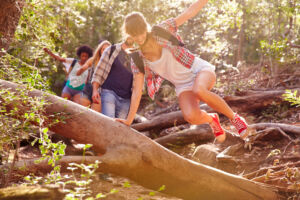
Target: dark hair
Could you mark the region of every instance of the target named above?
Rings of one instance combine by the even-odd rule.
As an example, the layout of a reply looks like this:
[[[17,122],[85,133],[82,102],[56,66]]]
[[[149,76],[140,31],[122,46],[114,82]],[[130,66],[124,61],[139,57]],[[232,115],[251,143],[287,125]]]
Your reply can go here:
[[[90,57],[94,56],[93,55],[93,51],[91,47],[90,49],[90,47],[86,45],[83,45],[78,48],[76,53],[79,58],[82,53],[87,53],[89,56]]]

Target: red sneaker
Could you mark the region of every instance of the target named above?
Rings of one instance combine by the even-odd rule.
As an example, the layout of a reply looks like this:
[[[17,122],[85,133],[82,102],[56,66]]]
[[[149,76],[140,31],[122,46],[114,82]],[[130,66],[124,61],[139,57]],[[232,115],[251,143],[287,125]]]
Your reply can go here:
[[[226,138],[226,135],[220,123],[218,114],[214,113],[213,114],[209,114],[212,118],[213,119],[211,123],[209,123],[209,124],[212,129],[217,141],[220,143],[224,142]]]
[[[232,124],[233,125],[234,125],[238,132],[241,138],[245,139],[248,136],[249,132],[247,130],[248,126],[244,118],[240,116],[237,114],[235,114],[233,119],[231,120],[230,120]]]

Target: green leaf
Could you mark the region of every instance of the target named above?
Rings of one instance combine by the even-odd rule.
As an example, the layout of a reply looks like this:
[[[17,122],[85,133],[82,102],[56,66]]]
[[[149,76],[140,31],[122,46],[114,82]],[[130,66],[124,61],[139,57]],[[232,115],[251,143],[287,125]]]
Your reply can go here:
[[[150,193],[149,191],[149,196],[155,196],[156,192],[152,191]]]
[[[107,196],[101,193],[99,193],[96,195],[96,199],[105,198]]]
[[[110,192],[110,194],[114,194],[120,192],[116,189],[112,189]]]
[[[85,150],[93,146],[92,144],[85,144],[84,148],[83,149]]]
[[[123,185],[123,187],[128,188],[132,187],[131,186],[129,182],[127,180]]]
[[[48,131],[48,128],[45,128],[42,130],[45,135]]]
[[[163,184],[158,190],[158,192],[164,191],[166,188],[165,184],[164,186]]]
[[[31,145],[34,146],[34,145],[38,140],[38,138],[35,138],[34,141],[31,142]]]
[[[34,113],[30,113],[30,117],[33,118],[34,118],[35,114]]]

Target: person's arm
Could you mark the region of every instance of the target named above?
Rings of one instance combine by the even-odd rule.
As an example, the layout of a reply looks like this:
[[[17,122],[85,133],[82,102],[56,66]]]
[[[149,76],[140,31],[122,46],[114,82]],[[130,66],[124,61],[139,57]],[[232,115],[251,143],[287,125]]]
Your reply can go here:
[[[132,123],[139,106],[141,98],[144,85],[144,74],[142,73],[135,73],[133,79],[133,89],[131,98],[131,102],[129,112],[126,120],[117,118],[116,121],[118,121],[126,125],[130,126]]]
[[[194,3],[187,9],[181,14],[175,18],[175,20],[177,27],[178,27],[188,20],[192,18],[197,15],[199,11],[203,8],[208,1],[209,0],[198,0]]]
[[[93,57],[89,58],[87,62],[77,71],[76,75],[79,76],[90,67],[92,66],[93,61]]]
[[[66,59],[61,57],[57,55],[56,55],[47,48],[44,48],[43,50],[52,57],[57,60],[61,62],[66,62]]]
[[[93,103],[100,104],[101,104],[101,100],[100,95],[98,91],[98,89],[100,85],[98,82],[93,82],[92,84],[93,88],[92,99]]]

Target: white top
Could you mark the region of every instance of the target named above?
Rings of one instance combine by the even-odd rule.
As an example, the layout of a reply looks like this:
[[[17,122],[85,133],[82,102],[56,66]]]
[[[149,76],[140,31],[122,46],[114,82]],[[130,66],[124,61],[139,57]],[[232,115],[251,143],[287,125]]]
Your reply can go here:
[[[72,70],[69,75],[70,86],[71,85],[73,87],[78,87],[85,83],[88,75],[88,70],[86,70],[79,76],[76,75],[77,71],[82,67],[79,63],[80,61],[78,60],[75,64]],[[75,58],[66,58],[66,62],[63,63],[66,68],[67,72],[68,72],[74,59]]]
[[[64,65],[67,72],[68,72],[74,59],[75,58],[66,58],[66,62],[63,62],[63,66]]]
[[[162,54],[160,59],[156,61],[152,62],[148,61],[149,63],[149,68],[163,78],[169,81],[176,86],[184,84],[189,83],[194,80],[194,79],[196,75],[190,67],[190,69],[184,66],[176,60],[170,51],[171,50],[165,49],[167,48],[162,48]]]

